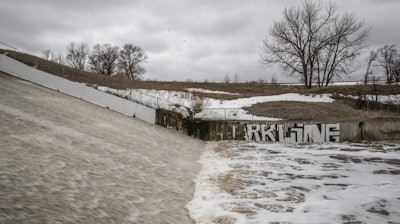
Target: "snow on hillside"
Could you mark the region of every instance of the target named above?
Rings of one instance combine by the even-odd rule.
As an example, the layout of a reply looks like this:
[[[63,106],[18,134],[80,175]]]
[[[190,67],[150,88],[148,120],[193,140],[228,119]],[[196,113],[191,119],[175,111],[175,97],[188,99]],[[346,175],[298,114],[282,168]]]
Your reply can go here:
[[[233,93],[222,91],[217,91],[209,90],[198,88],[187,88],[186,90],[190,92],[206,93],[215,94],[232,95],[240,95],[237,93]]]
[[[233,142],[217,146],[204,152],[200,161],[202,169],[196,180],[196,187],[193,200],[187,205],[191,217],[198,223],[224,223],[247,224],[276,223],[312,224],[329,223],[363,223],[367,224],[386,223],[400,223],[400,177],[400,142],[385,142],[369,144],[329,143],[322,145],[259,144],[255,143]]]
[[[254,104],[261,103],[283,101],[314,102],[332,103],[334,101],[330,96],[330,94],[312,95],[303,95],[295,93],[290,93],[271,96],[261,96],[231,100],[222,100],[210,98],[202,98],[195,96],[190,92],[183,92],[159,90],[133,89],[125,90],[119,90],[106,87],[98,87],[99,90],[105,91],[131,100],[154,108],[160,108],[175,111],[180,113],[184,116],[189,116],[189,111],[194,111],[196,107],[200,106],[202,111],[194,115],[195,118],[208,119],[248,120],[279,120],[281,118],[261,117],[250,114],[241,108],[253,106]],[[221,91],[213,91],[201,89],[189,89],[192,91],[198,91],[217,94],[221,94]],[[222,92],[222,94],[229,94],[226,92]]]
[[[249,114],[241,108],[248,107],[258,103],[285,101],[312,102],[317,102],[332,103],[333,101],[329,94],[316,95],[310,96],[301,95],[296,93],[289,93],[285,94],[270,96],[260,96],[247,98],[243,98],[232,100],[222,100],[208,99],[208,107],[204,108],[201,112],[194,116],[198,118],[209,119],[224,119],[225,117],[228,119],[249,120],[280,120],[277,118],[261,117]]]

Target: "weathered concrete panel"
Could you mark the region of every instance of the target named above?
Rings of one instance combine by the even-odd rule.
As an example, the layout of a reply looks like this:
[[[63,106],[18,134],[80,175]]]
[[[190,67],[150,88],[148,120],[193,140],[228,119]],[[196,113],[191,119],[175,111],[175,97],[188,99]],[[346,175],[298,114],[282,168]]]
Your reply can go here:
[[[379,140],[383,139],[392,140],[400,140],[400,119],[370,119],[372,120],[367,120],[360,122],[359,121],[360,136],[362,140]]]
[[[157,110],[156,119],[157,124],[173,129],[185,134],[204,140],[241,140],[262,141],[295,142],[299,143],[308,142],[348,141],[375,140],[400,140],[400,119],[374,119],[362,121],[330,122],[279,122],[274,122],[238,121],[209,121],[195,120],[188,118],[183,118],[180,114],[164,110]]]
[[[331,124],[331,123],[304,124],[299,122],[300,123],[286,124],[265,124],[261,123],[249,124],[245,125],[245,140],[262,141],[266,142],[264,141],[287,143],[317,142],[317,143],[334,141],[335,142],[339,142],[340,132],[340,124],[338,123]]]
[[[150,123],[155,124],[155,116],[156,112],[155,109],[145,106],[136,103],[110,94],[94,89],[83,84],[64,79],[44,72],[36,69],[10,58],[5,55],[0,55],[0,70],[23,79],[33,82],[51,89],[59,91],[64,93],[104,107],[108,107],[112,110],[125,114],[129,116],[133,116],[139,119]]]

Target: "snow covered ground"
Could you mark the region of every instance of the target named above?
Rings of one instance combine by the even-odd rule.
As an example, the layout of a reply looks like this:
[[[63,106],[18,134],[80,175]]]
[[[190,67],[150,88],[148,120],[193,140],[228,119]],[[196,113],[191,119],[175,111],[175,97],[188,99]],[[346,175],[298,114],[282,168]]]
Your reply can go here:
[[[310,102],[316,102],[331,103],[334,101],[330,96],[330,94],[310,95],[303,95],[295,93],[290,93],[271,96],[261,96],[246,98],[241,98],[233,100],[222,100],[210,98],[201,98],[194,95],[191,92],[202,92],[218,94],[236,94],[219,91],[215,91],[200,89],[188,89],[189,92],[182,92],[159,90],[131,89],[127,90],[119,90],[106,87],[98,87],[99,90],[105,91],[154,108],[159,108],[171,110],[181,113],[184,116],[189,116],[189,111],[187,110],[193,111],[196,106],[200,104],[203,111],[195,114],[194,118],[199,118],[207,120],[226,120],[264,120],[273,121],[280,120],[280,118],[262,117],[250,114],[242,108],[251,106],[258,103],[285,101]]]
[[[186,90],[190,92],[205,93],[215,94],[232,95],[240,95],[237,93],[233,93],[222,91],[215,91],[209,90],[198,88],[187,88]]]
[[[239,142],[221,143],[209,149],[201,157],[202,169],[196,180],[196,191],[193,199],[187,206],[191,216],[197,223],[233,223],[237,224],[292,223],[310,224],[333,223],[363,223],[367,224],[388,223],[400,223],[400,142],[379,142],[366,144],[335,143],[307,145],[265,144]]]

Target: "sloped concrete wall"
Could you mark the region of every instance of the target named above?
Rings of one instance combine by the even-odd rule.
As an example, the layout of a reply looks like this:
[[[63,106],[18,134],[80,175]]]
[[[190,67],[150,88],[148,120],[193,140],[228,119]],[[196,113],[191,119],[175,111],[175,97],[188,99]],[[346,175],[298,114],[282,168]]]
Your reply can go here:
[[[4,72],[46,87],[81,99],[110,109],[129,116],[133,116],[149,123],[155,124],[156,111],[152,108],[142,105],[136,103],[92,88],[80,83],[70,81],[47,73],[36,69],[6,56],[7,55],[0,55],[0,70]]]

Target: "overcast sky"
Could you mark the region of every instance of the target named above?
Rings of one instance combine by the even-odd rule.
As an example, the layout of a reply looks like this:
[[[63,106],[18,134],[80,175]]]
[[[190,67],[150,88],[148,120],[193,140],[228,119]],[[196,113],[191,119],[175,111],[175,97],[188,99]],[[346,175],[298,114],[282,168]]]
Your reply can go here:
[[[0,0],[0,41],[14,46],[26,52],[40,56],[43,50],[50,49],[54,52],[65,54],[67,43],[72,42],[83,42],[92,46],[98,43],[108,43],[121,46],[125,43],[131,43],[141,46],[150,57],[145,65],[147,71],[143,79],[171,80],[222,81],[225,74],[233,75],[238,73],[241,81],[256,80],[264,77],[268,82],[274,75],[280,83],[288,80],[279,70],[263,68],[259,62],[259,48],[274,20],[281,20],[283,9],[301,4],[301,0],[141,0],[5,0]],[[400,44],[400,0],[335,0],[339,12],[354,12],[358,19],[365,20],[365,24],[372,28],[368,43],[373,47],[380,47],[386,44]],[[1,49],[6,47],[0,44]]]

